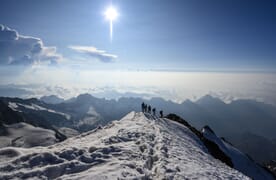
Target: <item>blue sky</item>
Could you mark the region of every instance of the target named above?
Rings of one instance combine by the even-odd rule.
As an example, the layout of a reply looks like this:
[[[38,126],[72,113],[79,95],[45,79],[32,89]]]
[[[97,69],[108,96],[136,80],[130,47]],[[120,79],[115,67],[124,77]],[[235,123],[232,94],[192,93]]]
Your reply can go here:
[[[13,96],[22,97],[39,97],[52,94],[67,98],[73,97],[81,93],[101,94],[105,97],[110,97],[128,94],[150,97],[163,97],[177,102],[181,102],[186,99],[196,99],[209,93],[226,101],[243,98],[255,99],[276,105],[276,0],[262,0],[141,0],[137,1],[127,0],[113,0],[112,3],[120,15],[113,23],[113,41],[109,35],[109,21],[104,17],[104,13],[111,4],[111,0],[0,0],[0,97],[14,92]]]
[[[41,38],[45,46],[54,46],[59,54],[73,62],[94,58],[72,50],[67,46],[92,46],[118,57],[115,63],[94,63],[88,63],[96,68],[139,69],[182,69],[187,70],[191,69],[200,70],[254,70],[275,71],[276,67],[276,1],[263,0],[234,0],[230,1],[212,0],[175,0],[171,1],[159,0],[145,0],[137,1],[113,0],[113,4],[117,9],[120,15],[114,23],[114,36],[111,44],[109,37],[109,25],[103,15],[106,8],[110,5],[111,1],[98,0],[49,0],[45,1],[27,0],[2,0],[0,7],[0,24],[15,30],[20,34]]]

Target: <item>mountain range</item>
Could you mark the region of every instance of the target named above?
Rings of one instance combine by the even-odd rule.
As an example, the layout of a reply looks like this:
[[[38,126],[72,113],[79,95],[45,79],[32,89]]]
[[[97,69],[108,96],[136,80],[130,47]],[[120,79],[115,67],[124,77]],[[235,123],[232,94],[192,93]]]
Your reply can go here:
[[[272,105],[267,104],[251,100],[237,100],[227,104],[220,100],[209,95],[204,96],[195,102],[187,100],[180,104],[165,100],[161,98],[153,98],[149,100],[138,98],[121,98],[117,100],[110,100],[102,98],[96,98],[89,94],[82,94],[74,98],[66,100],[53,96],[45,97],[38,99],[33,98],[31,99],[9,98],[5,97],[0,98],[2,105],[17,114],[13,116],[20,116],[22,122],[26,122],[32,125],[52,130],[56,133],[57,141],[61,141],[68,137],[97,128],[99,126],[103,126],[116,119],[120,119],[126,114],[131,111],[141,111],[141,103],[143,102],[157,109],[157,115],[159,110],[163,110],[165,114],[172,113],[177,114],[185,119],[198,130],[207,125],[215,131],[217,135],[223,137],[240,149],[251,156],[255,160],[260,163],[267,162],[276,159],[275,145],[276,133],[275,129],[276,125],[276,108]],[[9,118],[13,120],[17,118]],[[260,144],[263,148],[259,148]]]

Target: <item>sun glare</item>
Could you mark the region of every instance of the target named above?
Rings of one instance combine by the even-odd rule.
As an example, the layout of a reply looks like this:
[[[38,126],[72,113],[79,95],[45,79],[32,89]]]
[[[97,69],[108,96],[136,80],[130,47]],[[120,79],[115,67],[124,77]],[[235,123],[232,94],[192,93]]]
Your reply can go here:
[[[118,14],[117,10],[113,7],[112,6],[110,7],[105,11],[105,15],[106,19],[110,20],[111,21],[115,20],[118,16]]]
[[[109,20],[110,28],[110,39],[112,43],[113,35],[113,20],[114,20],[118,17],[118,13],[116,9],[114,7],[110,6],[109,9],[108,7],[104,14],[107,20]]]

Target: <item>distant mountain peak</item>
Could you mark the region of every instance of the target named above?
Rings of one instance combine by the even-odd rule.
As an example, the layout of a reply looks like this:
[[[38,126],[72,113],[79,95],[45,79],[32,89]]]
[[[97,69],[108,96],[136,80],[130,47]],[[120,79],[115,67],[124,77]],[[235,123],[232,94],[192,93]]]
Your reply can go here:
[[[64,99],[59,97],[55,95],[51,95],[47,96],[43,96],[39,99],[42,101],[48,104],[58,104],[64,102]]]
[[[195,103],[189,99],[187,99],[180,104],[185,105],[187,105],[192,106],[190,105],[195,105]]]
[[[93,96],[92,95],[88,93],[83,93],[85,94],[81,94],[76,97],[78,98],[92,98]]]
[[[77,96],[76,100],[79,101],[85,101],[83,102],[89,101],[93,99],[97,99],[95,97],[88,93],[83,93],[85,94],[81,94]]]
[[[208,94],[202,97],[196,101],[196,104],[204,105],[205,104],[215,104],[213,103],[225,104],[221,99],[214,97]]]

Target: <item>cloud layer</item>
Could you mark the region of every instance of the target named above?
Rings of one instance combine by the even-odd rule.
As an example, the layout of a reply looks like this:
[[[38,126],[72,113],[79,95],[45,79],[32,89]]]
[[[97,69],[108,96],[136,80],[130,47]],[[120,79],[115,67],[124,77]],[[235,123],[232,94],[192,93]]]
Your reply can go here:
[[[51,68],[44,66],[34,72],[31,68],[23,72],[20,77],[6,76],[0,78],[0,92],[1,90],[1,85],[10,85],[11,83],[16,85],[41,84],[38,86],[21,86],[18,88],[30,91],[32,93],[25,94],[31,97],[54,94],[64,98],[69,98],[82,93],[87,93],[96,94],[100,97],[108,97],[117,98],[119,94],[116,92],[125,93],[135,93],[136,98],[138,93],[143,97],[152,97],[156,96],[177,102],[181,102],[187,99],[195,100],[207,94],[218,97],[226,102],[238,99],[252,99],[276,105],[276,73],[222,73],[196,72],[167,72],[145,71],[114,71],[106,70],[100,71],[87,69],[87,70],[76,71],[71,68]],[[2,93],[8,90],[10,95],[12,86],[3,87]],[[1,74],[1,66],[0,68],[0,76]]]
[[[105,50],[100,50],[95,47],[91,46],[69,46],[69,48],[80,53],[82,53],[90,56],[91,57],[96,59],[102,62],[107,63],[113,62],[117,59],[117,55],[109,54],[104,51]]]
[[[16,30],[10,29],[10,28],[0,24],[0,65],[23,65],[44,64],[55,65],[61,59],[61,55],[57,54],[56,47],[50,47],[44,46],[43,42],[41,39],[29,36],[24,36],[19,34]]]

